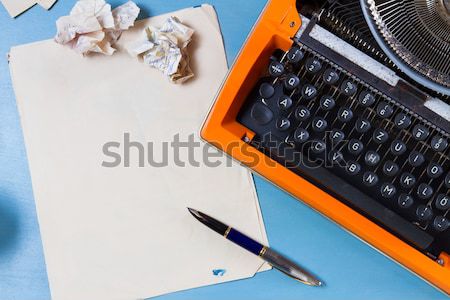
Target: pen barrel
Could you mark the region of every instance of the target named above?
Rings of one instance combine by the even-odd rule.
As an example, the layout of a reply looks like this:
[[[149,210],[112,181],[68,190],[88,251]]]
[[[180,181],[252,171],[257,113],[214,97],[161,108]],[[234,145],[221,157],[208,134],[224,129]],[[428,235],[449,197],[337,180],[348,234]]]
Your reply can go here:
[[[227,239],[242,247],[252,253],[259,256],[264,260],[275,268],[289,276],[297,280],[309,285],[313,285],[318,286],[322,283],[314,277],[295,263],[275,251],[271,250],[270,248],[266,247],[249,237],[230,227],[229,226],[224,235]]]
[[[269,248],[265,248],[262,252],[260,256],[267,262],[275,268],[289,276],[306,284],[313,285],[320,285],[321,283],[317,279],[295,263],[275,251],[274,251]]]
[[[225,236],[227,239],[237,244],[252,253],[256,255],[260,255],[261,251],[263,250],[264,246],[247,236],[232,228],[229,228],[226,233]]]

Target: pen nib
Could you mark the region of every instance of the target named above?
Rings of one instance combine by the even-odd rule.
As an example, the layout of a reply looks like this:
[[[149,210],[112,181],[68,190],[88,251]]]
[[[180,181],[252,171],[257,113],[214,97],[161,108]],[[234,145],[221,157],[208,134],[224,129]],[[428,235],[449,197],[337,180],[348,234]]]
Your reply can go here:
[[[202,218],[202,217],[199,212],[199,211],[196,210],[188,207],[187,208],[192,215],[197,218]]]
[[[209,216],[204,213],[188,207],[187,208],[192,215],[199,221],[211,229],[222,235],[227,231],[228,226],[213,218]]]

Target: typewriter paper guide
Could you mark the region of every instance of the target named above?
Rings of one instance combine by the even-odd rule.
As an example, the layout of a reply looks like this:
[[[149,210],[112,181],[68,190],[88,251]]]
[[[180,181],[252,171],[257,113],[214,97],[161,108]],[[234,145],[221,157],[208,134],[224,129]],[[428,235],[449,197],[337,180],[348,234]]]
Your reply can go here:
[[[158,142],[171,141],[173,135],[179,133],[181,141],[186,141],[188,135],[198,132],[202,121],[227,70],[226,60],[217,18],[211,6],[201,6],[172,13],[197,32],[191,46],[193,67],[196,77],[185,85],[174,85],[167,80],[164,75],[129,56],[123,48],[125,44],[137,38],[146,25],[159,26],[169,15],[161,16],[138,22],[135,27],[124,33],[118,45],[121,50],[110,57],[97,55],[84,58],[73,51],[50,40],[12,48],[10,55],[10,67],[25,139],[51,291],[53,299],[140,299],[189,288],[250,277],[264,265],[260,259],[236,246],[195,220],[187,211],[187,206],[199,209],[236,227],[266,244],[267,240],[251,176],[248,171],[237,165],[230,167],[175,167],[171,158],[171,166],[163,168],[137,167],[137,149],[132,149],[131,167],[106,168],[101,166],[102,161],[111,161],[102,152],[103,144],[112,140],[123,144],[124,133],[130,133],[131,140],[143,143],[154,141],[157,161],[162,147]],[[213,275],[213,269],[226,270],[222,277]],[[199,161],[202,151],[197,149],[195,157]],[[180,151],[186,160],[186,151]]]

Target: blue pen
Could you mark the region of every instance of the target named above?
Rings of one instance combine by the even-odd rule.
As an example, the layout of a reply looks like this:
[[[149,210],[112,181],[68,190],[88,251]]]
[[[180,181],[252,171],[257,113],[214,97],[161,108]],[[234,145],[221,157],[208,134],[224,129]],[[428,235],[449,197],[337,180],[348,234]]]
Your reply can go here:
[[[320,281],[293,262],[266,246],[262,245],[249,237],[213,218],[203,213],[191,208],[188,208],[189,212],[199,221],[211,229],[224,236],[224,237],[252,253],[259,256],[275,268],[289,276],[305,284],[313,286],[321,286],[322,282]]]

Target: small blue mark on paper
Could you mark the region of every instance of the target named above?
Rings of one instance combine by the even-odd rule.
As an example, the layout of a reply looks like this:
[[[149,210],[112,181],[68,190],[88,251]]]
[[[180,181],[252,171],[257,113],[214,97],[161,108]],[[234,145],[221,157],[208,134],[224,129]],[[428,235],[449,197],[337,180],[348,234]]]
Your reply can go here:
[[[226,272],[226,270],[222,269],[215,269],[213,270],[212,271],[214,276],[219,276],[219,277],[223,276]]]

